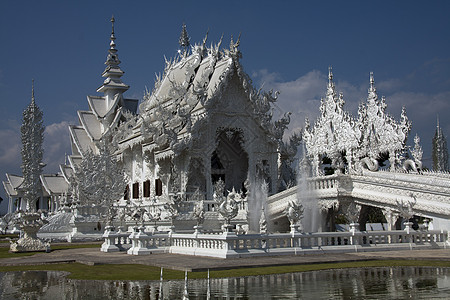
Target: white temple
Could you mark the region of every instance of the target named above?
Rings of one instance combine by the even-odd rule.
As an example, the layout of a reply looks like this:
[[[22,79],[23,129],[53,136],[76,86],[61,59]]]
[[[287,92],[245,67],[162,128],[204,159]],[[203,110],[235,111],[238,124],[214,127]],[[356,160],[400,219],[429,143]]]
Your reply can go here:
[[[418,215],[430,218],[448,219],[450,215],[450,174],[444,173],[423,172],[421,162],[422,151],[417,136],[410,160],[403,157],[407,150],[406,140],[412,125],[403,109],[399,122],[387,114],[385,98],[378,99],[372,73],[370,79],[367,103],[361,105],[356,119],[344,110],[344,97],[336,94],[331,68],[326,95],[320,106],[320,116],[312,127],[308,121],[302,135],[293,134],[289,139],[282,140],[291,117],[287,114],[279,120],[273,120],[271,110],[278,94],[255,89],[240,62],[239,39],[235,42],[232,37],[229,48],[222,48],[222,38],[217,45],[206,46],[207,37],[199,44],[191,46],[184,27],[180,43],[181,49],[175,58],[167,60],[163,75],[158,77],[152,92],[147,92],[138,108],[138,100],[125,98],[124,94],[130,87],[121,80],[124,73],[121,69],[116,47],[113,17],[109,49],[102,76],[106,79],[97,90],[103,96],[87,96],[88,110],[78,112],[79,124],[70,126],[72,154],[68,158],[68,164],[61,165],[59,174],[41,175],[42,191],[35,207],[49,212],[61,226],[46,227],[47,232],[69,233],[71,237],[103,232],[105,209],[112,207],[119,212],[114,224],[132,226],[140,222],[150,231],[168,230],[174,226],[179,230],[190,230],[195,223],[197,206],[200,200],[205,209],[204,228],[208,230],[220,230],[222,219],[218,198],[233,196],[237,211],[229,221],[236,230],[252,231],[250,217],[260,222],[260,230],[289,231],[288,218],[285,213],[290,201],[298,202],[301,193],[315,199],[321,209],[321,219],[324,224],[338,212],[344,210],[349,217],[351,205],[357,205],[356,216],[363,205],[384,209],[386,219],[397,216],[389,221],[391,226],[401,213],[395,205],[401,201],[417,200]],[[86,181],[98,182],[101,173],[96,165],[88,165],[91,157],[105,155],[106,147],[124,174],[125,181],[123,194],[111,203],[100,203],[88,198],[87,194],[95,196],[98,187],[89,187],[95,191],[87,193],[79,174],[93,173]],[[10,199],[8,213],[23,209],[21,190],[22,176],[7,174],[7,181],[2,183]],[[293,162],[302,137],[306,148],[300,174],[306,178],[306,190],[300,191],[296,184],[298,171]],[[103,175],[102,184],[110,189],[121,184]],[[318,228],[324,231],[333,227],[324,225]],[[377,193],[377,188],[387,189]]]

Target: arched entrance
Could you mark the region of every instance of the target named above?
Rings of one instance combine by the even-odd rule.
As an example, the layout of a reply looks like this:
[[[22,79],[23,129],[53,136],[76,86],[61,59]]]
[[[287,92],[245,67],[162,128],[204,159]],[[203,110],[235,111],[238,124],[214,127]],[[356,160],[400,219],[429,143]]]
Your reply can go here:
[[[225,191],[230,191],[234,188],[237,192],[244,189],[244,182],[246,181],[248,172],[248,155],[243,147],[244,139],[242,131],[238,129],[232,129],[228,128],[226,129],[222,129],[218,132],[216,144],[217,146],[211,156],[211,180],[213,185],[220,179],[225,182]]]

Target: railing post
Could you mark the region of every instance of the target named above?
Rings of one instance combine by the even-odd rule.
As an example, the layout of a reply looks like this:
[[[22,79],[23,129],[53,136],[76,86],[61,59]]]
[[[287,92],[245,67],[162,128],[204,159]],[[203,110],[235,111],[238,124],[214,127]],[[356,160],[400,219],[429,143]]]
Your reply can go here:
[[[118,248],[115,242],[115,241],[118,236],[118,234],[114,232],[114,227],[112,226],[105,226],[105,231],[102,237],[106,240],[104,242],[102,245],[100,250],[103,252],[116,252],[120,251],[119,246]]]

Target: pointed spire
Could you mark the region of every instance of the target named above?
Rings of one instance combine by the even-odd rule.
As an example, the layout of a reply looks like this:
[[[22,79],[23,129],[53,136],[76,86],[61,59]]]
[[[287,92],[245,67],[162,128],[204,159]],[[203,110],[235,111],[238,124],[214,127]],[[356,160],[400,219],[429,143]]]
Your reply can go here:
[[[116,47],[115,41],[116,37],[115,39],[114,26],[115,19],[113,15],[112,16],[111,20],[110,20],[112,25],[112,29],[110,39],[110,50],[115,50],[115,45]]]
[[[376,92],[376,89],[374,85],[374,79],[373,72],[370,72],[370,85],[369,92]]]
[[[111,21],[110,19],[112,28],[110,39],[110,48],[108,51],[108,56],[106,61],[105,64],[109,66],[116,66],[120,64],[120,60],[118,58],[115,40],[116,40],[114,29],[115,18],[112,15]]]
[[[329,71],[328,74],[328,88],[332,88],[334,86],[333,83],[333,79],[332,66],[329,66],[328,71]]]
[[[336,95],[335,88],[335,86],[333,82],[333,77],[332,68],[333,67],[329,66],[328,78],[327,95],[328,96],[332,96],[333,98],[334,99]]]
[[[35,99],[34,88],[34,79],[32,79],[32,93],[31,102],[34,106],[35,103]]]
[[[190,45],[190,37],[189,37],[187,32],[185,23],[183,23],[182,28],[182,29],[179,40],[179,44],[181,48],[187,49]]]
[[[108,54],[105,63],[106,67],[101,76],[106,78],[104,81],[103,85],[98,88],[96,92],[102,92],[106,93],[108,90],[112,90],[111,95],[116,93],[116,91],[124,92],[129,89],[129,86],[125,84],[121,81],[121,77],[124,73],[119,66],[121,62],[118,57],[115,40],[116,40],[115,33],[115,19],[113,15],[110,20],[111,21],[111,25],[110,46],[108,50]]]

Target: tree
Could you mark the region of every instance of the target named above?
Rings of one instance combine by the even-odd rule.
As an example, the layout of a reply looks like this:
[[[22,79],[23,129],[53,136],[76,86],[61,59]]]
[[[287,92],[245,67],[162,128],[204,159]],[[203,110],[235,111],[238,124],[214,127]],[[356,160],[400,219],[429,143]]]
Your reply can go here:
[[[82,162],[75,169],[74,176],[71,180],[72,190],[75,193],[74,198],[78,200],[80,204],[107,208],[107,219],[108,223],[112,222],[114,207],[114,203],[122,197],[126,186],[126,181],[123,168],[119,164],[115,158],[110,152],[105,135],[98,144],[99,154],[95,154],[91,151],[85,153]]]
[[[23,182],[21,186],[26,204],[26,211],[35,211],[36,208],[34,203],[41,193],[40,175],[44,166],[42,162],[43,156],[43,149],[42,147],[45,128],[43,124],[43,113],[35,103],[34,90],[34,82],[33,80],[32,91],[32,98],[30,103],[23,113],[23,120],[21,128],[21,132],[22,148],[21,153],[22,159],[22,163],[21,167],[23,175]]]
[[[448,152],[447,143],[444,135],[443,134],[442,130],[439,125],[439,121],[438,119],[436,131],[432,141],[432,149],[433,169],[436,171],[448,171],[449,169],[448,156]]]

